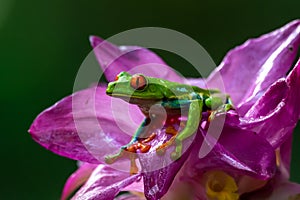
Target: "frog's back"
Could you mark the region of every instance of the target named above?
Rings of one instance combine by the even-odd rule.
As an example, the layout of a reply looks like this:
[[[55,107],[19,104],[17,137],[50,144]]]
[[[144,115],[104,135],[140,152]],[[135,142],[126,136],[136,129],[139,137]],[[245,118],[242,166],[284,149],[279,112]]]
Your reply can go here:
[[[203,95],[210,96],[211,94],[220,93],[220,91],[216,89],[205,89],[195,86],[191,86],[194,91],[200,95]]]
[[[168,81],[164,80],[160,80],[159,85],[162,87],[159,87],[164,96],[161,100],[161,105],[167,109],[181,109],[189,106],[192,101],[204,101],[211,96],[211,94],[219,92],[220,91],[214,90],[210,90],[204,89],[199,87],[186,84],[182,84]]]

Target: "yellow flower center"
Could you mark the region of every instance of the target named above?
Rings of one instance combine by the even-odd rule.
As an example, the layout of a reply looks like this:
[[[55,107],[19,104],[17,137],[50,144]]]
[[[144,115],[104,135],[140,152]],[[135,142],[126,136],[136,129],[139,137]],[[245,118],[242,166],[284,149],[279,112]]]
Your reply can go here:
[[[224,188],[225,186],[224,181],[220,182],[220,180],[213,180],[209,183],[209,187],[212,191],[217,192],[221,192]]]
[[[205,182],[205,187],[207,198],[210,200],[237,200],[239,199],[239,195],[237,191],[238,189],[237,185],[233,177],[232,177],[226,173],[221,171],[210,171],[204,174]]]

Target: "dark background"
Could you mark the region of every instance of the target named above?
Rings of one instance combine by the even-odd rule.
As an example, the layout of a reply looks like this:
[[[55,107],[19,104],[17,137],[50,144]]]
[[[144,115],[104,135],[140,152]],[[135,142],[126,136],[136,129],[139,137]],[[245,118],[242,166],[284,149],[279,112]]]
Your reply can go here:
[[[1,54],[0,58],[1,112],[1,137],[0,142],[1,152],[0,199],[42,199],[48,200],[59,199],[61,190],[66,179],[76,168],[75,161],[60,157],[42,148],[32,140],[27,131],[34,118],[43,110],[62,98],[72,93],[73,85],[76,74],[84,58],[91,50],[88,39],[89,35],[97,35],[106,38],[128,29],[147,26],[156,26],[174,29],[188,35],[196,40],[205,47],[216,63],[220,62],[227,51],[251,37],[255,37],[279,27],[294,19],[299,18],[300,0],[288,1],[260,1],[256,0],[248,1],[192,1],[188,0],[182,1],[110,1],[92,0],[86,1],[54,0],[50,1],[30,0],[25,1],[17,0],[0,0],[0,46]],[[300,183],[300,155],[300,137],[299,125],[295,132],[292,169],[292,180]],[[164,57],[172,66],[180,68],[185,62],[166,53]],[[188,71],[181,71],[184,75],[189,75]]]

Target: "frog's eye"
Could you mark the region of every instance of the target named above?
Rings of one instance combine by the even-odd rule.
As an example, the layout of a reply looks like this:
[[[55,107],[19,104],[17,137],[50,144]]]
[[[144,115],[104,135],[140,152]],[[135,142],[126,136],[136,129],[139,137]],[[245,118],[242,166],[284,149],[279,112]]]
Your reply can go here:
[[[147,80],[143,75],[137,74],[135,75],[133,75],[130,81],[130,86],[134,89],[139,90],[143,90],[147,85]]]

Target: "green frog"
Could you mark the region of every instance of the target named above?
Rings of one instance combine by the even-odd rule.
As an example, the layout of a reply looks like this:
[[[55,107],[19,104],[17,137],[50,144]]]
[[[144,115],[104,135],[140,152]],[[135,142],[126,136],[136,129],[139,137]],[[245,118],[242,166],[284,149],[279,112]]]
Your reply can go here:
[[[202,112],[207,112],[210,114],[208,120],[209,121],[213,120],[217,113],[222,113],[234,108],[229,95],[223,95],[217,90],[213,90],[203,89],[196,86],[174,82],[158,78],[150,77],[140,74],[136,74],[132,75],[126,72],[121,72],[116,76],[116,80],[109,83],[105,93],[110,96],[122,99],[139,107],[145,118],[133,136],[131,141],[126,145],[122,147],[118,153],[111,155],[105,156],[105,162],[109,164],[113,163],[118,159],[122,157],[127,153],[131,161],[131,165],[130,174],[137,173],[138,169],[135,163],[136,153],[147,153],[151,147],[150,143],[156,136],[156,130],[165,127],[165,133],[171,135],[170,139],[155,149],[158,154],[163,154],[169,146],[174,145],[175,149],[170,155],[172,160],[176,160],[180,158],[182,154],[183,145],[183,141],[190,137],[197,132],[198,127],[202,118]],[[181,120],[185,117],[185,120]]]

